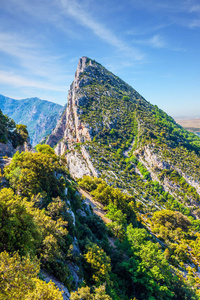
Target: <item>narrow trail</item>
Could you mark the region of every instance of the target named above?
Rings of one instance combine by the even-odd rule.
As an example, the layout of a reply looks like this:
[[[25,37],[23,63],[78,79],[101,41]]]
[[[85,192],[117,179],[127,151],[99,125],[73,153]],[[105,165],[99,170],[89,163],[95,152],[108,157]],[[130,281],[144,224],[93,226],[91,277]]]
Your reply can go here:
[[[105,213],[106,214],[103,208],[103,205],[100,203],[94,200],[90,194],[84,190],[80,188],[79,187],[79,191],[81,195],[85,197],[84,202],[92,207],[94,213],[100,217],[106,224],[112,222],[109,218],[105,217]],[[113,243],[117,240],[114,238],[109,237],[108,239],[109,243],[112,248],[116,248],[115,244]]]
[[[85,198],[84,201],[87,205],[91,205],[92,208],[94,213],[100,217],[105,223],[109,223],[112,222],[111,220],[104,216],[107,214],[105,212],[102,204],[94,200],[92,196],[87,192],[84,190],[80,188],[79,189],[79,193]]]
[[[128,149],[123,152],[123,155],[128,158],[129,156],[129,154],[128,154],[132,149],[135,142],[135,139],[133,139],[133,142],[132,140],[131,144]]]

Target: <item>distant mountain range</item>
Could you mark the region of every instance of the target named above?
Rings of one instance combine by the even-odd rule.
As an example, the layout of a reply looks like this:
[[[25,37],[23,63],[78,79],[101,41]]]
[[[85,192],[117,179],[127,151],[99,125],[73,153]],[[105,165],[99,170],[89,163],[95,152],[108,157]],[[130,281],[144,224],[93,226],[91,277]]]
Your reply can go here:
[[[63,108],[61,105],[34,97],[35,98],[29,98],[20,100],[16,100],[2,95],[0,95],[0,108],[4,114],[6,114],[11,118],[18,124],[21,123],[26,125],[29,133],[32,145],[34,146],[40,142],[46,135],[50,134],[52,130],[56,125],[57,121],[61,115]]]

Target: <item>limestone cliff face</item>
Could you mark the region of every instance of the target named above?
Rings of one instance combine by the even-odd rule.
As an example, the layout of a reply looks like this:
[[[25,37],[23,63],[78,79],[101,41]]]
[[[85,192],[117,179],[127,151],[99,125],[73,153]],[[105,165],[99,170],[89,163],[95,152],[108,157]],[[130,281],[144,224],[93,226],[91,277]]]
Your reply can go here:
[[[70,89],[68,95],[68,99],[67,106],[60,119],[58,122],[56,127],[52,133],[48,138],[46,143],[55,148],[55,152],[60,155],[65,154],[68,162],[68,166],[72,176],[80,178],[84,175],[93,175],[97,177],[98,173],[93,166],[90,160],[89,154],[82,145],[79,153],[74,147],[77,143],[81,143],[93,140],[92,139],[92,135],[90,125],[83,123],[80,119],[80,110],[79,105],[88,100],[83,93],[81,88],[90,82],[84,82],[84,78],[81,76],[92,64],[91,60],[86,57],[82,57],[79,61],[75,76],[74,82],[71,84]]]
[[[157,153],[154,152],[154,148],[149,146],[145,146],[142,150],[135,151],[135,155],[136,155],[140,162],[142,162],[146,169],[150,172],[152,180],[154,180],[160,182],[163,186],[165,190],[166,191],[171,193],[172,194],[179,189],[179,185],[175,184],[166,178],[163,179],[165,180],[161,183],[159,177],[157,176],[158,172],[154,171],[157,169],[160,170],[167,169],[172,170],[176,170],[186,181],[190,186],[194,187],[199,195],[200,195],[200,185],[199,181],[195,179],[192,175],[188,175],[186,171],[184,172],[181,168],[176,166],[172,164],[168,161],[162,158],[162,156]]]

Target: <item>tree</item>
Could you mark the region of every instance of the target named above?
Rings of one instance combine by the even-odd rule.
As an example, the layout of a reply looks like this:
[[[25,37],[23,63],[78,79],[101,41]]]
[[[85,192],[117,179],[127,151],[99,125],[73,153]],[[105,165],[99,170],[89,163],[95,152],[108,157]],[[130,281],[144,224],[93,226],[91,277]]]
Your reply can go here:
[[[165,255],[162,251],[158,245],[147,239],[149,236],[145,229],[133,228],[131,224],[127,228],[127,238],[130,244],[130,246],[133,252],[132,256],[137,255],[138,259],[139,257],[138,264],[139,262],[137,269],[135,273],[135,278],[134,282],[138,282],[138,283],[143,285],[145,293],[151,297],[156,295],[157,299],[169,299],[173,298],[173,291],[170,289],[173,282],[173,277],[171,273],[170,267],[167,260],[165,259]]]
[[[93,281],[94,282],[98,285],[103,284],[101,283],[109,282],[109,273],[111,270],[111,263],[110,259],[106,254],[103,249],[102,249],[96,244],[91,244],[86,247],[87,251],[84,255],[85,260],[87,264],[86,265],[86,269],[88,273],[89,277],[91,277]]]
[[[191,224],[190,220],[185,216],[181,213],[177,211],[163,210],[155,212],[152,218],[151,227],[153,232],[158,234],[159,237],[165,239],[163,240],[168,240],[175,241],[173,240],[179,241],[186,236],[187,233]]]
[[[35,223],[33,214],[30,212],[32,208],[32,204],[27,202],[19,196],[14,194],[13,190],[5,188],[0,191],[0,252],[5,250],[10,251],[18,251],[24,255],[30,252],[35,253],[38,243],[41,242],[41,235],[36,223]]]
[[[55,220],[48,216],[47,212],[34,207],[34,203],[27,201],[18,195],[15,195],[11,189],[4,188],[0,192],[0,252],[5,250],[10,252],[19,251],[19,255],[25,255],[29,253],[34,255],[37,254],[42,260],[43,266],[53,262],[57,259],[62,259],[63,250],[67,251],[71,240],[68,235],[67,226],[67,222],[59,218]]]
[[[22,124],[17,124],[16,127],[16,132],[19,134],[20,138],[18,143],[21,144],[23,144],[26,140],[27,142],[28,134],[27,126]]]
[[[17,252],[12,257],[5,251],[0,254],[0,299],[3,300],[24,299],[24,295],[28,293],[28,291],[34,289],[34,283],[33,279],[36,278],[39,271],[39,264],[37,260],[32,260],[28,257],[21,258]]]
[[[30,198],[34,195],[41,193],[45,196],[46,194],[46,201],[50,201],[51,197],[63,196],[64,190],[64,185],[63,178],[57,176],[57,173],[65,174],[65,171],[61,165],[57,156],[51,151],[54,151],[48,147],[50,146],[40,147],[39,148],[41,152],[37,153],[28,152],[16,153],[13,157],[11,162],[9,166],[5,167],[5,176],[9,181],[10,185],[17,193]]]
[[[30,259],[30,257],[25,257],[21,258],[18,253],[14,253],[12,256],[5,252],[0,253],[0,300],[24,300],[22,299],[30,300],[63,300],[62,294],[55,285],[55,284],[51,282],[47,283],[37,278],[40,269],[39,265],[39,261],[36,259]]]
[[[47,283],[37,278],[35,279],[34,280],[35,286],[33,291],[28,293],[26,297],[26,300],[63,300],[62,292],[57,288],[54,282],[50,281]]]
[[[187,232],[189,227],[191,224],[190,220],[185,216],[181,213],[177,211],[163,210],[161,211],[159,211],[155,212],[152,218],[153,221],[157,224],[163,225],[164,226],[168,229],[170,230],[174,230],[178,228],[181,228],[182,230]]]
[[[117,209],[117,206],[111,203],[105,208],[108,210],[106,217],[112,220],[113,221],[109,223],[108,222],[107,227],[112,229],[114,233],[118,238],[123,239],[125,235],[125,228],[127,224],[127,217],[126,215],[122,213],[122,211]]]
[[[80,288],[78,288],[78,291],[74,292],[71,293],[71,295],[70,300],[111,300],[110,296],[106,294],[105,286],[102,285],[101,287],[95,288],[94,293],[91,293],[90,288],[88,286]]]

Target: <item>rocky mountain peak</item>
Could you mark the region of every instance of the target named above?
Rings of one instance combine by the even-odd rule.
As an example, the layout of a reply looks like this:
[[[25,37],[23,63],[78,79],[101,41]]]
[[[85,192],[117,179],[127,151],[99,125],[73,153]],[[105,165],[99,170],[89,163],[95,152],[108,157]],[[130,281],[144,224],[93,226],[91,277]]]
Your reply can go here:
[[[141,97],[137,92],[122,80],[113,74],[97,62],[84,56],[79,61],[74,80],[70,87],[68,98],[67,106],[55,129],[49,137],[46,143],[55,148],[57,154],[66,154],[70,166],[75,177],[81,177],[86,174],[92,174],[96,176],[99,172],[94,168],[90,158],[90,156],[83,143],[91,142],[95,136],[100,134],[102,130],[108,130],[120,128],[121,124],[121,119],[120,115],[123,114],[119,106],[125,105],[126,109],[129,109],[126,102],[131,96],[132,100],[132,104],[140,101],[145,105],[147,105],[146,100]],[[70,163],[70,159],[74,159],[76,156],[76,166],[78,166],[79,171],[74,171],[75,169],[73,163]],[[80,151],[78,153],[76,149],[77,143],[81,143]],[[81,164],[77,163],[79,155]],[[116,103],[112,103],[113,98]],[[72,154],[72,150],[77,155]],[[106,107],[111,105],[113,107]]]
[[[100,64],[86,57],[82,57],[79,61],[74,80],[69,89],[67,106],[55,129],[49,137],[46,143],[55,148],[56,154],[65,155],[71,175],[75,178],[80,178],[84,175],[102,176],[110,183],[132,194],[140,194],[139,199],[144,205],[157,206],[156,197],[164,199],[163,192],[168,193],[181,200],[181,193],[185,193],[187,186],[189,191],[184,203],[189,206],[200,201],[199,191],[200,178],[199,165],[200,139],[181,128],[175,121],[156,106],[149,103],[135,90],[118,77],[109,71]],[[143,196],[143,190],[146,189],[147,180],[155,181],[159,188],[155,197],[150,195]],[[159,205],[164,205],[165,198]],[[147,183],[150,185],[155,183]]]

